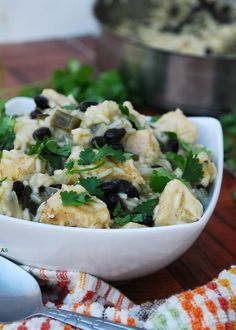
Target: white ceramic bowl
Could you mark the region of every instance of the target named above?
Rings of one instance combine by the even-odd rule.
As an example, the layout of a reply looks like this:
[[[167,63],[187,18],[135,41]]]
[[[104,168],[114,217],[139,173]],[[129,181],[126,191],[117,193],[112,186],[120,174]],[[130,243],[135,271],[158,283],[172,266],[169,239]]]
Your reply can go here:
[[[194,242],[207,224],[216,205],[221,187],[223,168],[223,145],[222,130],[220,124],[216,119],[207,117],[190,118],[199,127],[199,137],[198,142],[208,147],[213,153],[215,162],[218,170],[218,174],[210,193],[210,202],[201,219],[194,223],[171,226],[137,229],[90,229],[63,227],[31,222],[0,215],[0,253],[23,264],[57,270],[78,270],[96,275],[106,280],[119,281],[142,276],[156,271],[166,266],[183,254]]]

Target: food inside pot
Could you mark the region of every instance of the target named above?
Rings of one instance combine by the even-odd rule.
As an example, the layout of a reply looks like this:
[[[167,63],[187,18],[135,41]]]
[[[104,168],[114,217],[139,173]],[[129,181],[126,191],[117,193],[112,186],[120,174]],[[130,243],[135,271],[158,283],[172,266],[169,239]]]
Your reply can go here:
[[[152,0],[142,2],[145,9],[145,16],[140,19],[136,19],[135,15],[126,15],[125,9],[119,22],[117,21],[113,27],[118,33],[139,41],[149,46],[166,50],[195,55],[235,55],[236,29],[236,2],[233,0]],[[131,5],[132,1],[128,3]],[[147,6],[150,8],[148,11]]]

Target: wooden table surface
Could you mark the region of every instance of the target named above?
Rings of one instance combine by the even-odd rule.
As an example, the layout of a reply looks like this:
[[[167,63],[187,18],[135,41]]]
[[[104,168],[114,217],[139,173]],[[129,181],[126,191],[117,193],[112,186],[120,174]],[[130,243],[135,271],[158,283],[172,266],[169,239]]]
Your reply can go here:
[[[233,202],[231,196],[232,191],[236,190],[236,181],[230,174],[225,173],[219,201],[215,211],[207,227],[196,242],[183,256],[166,268],[153,274],[140,279],[136,279],[119,287],[119,289],[129,296],[133,300],[138,303],[144,302],[150,300],[165,298],[186,289],[202,285],[214,277],[222,270],[236,263],[236,203]],[[96,41],[90,37],[84,37],[71,39],[32,43],[0,46],[0,63],[3,69],[3,87],[12,87],[30,83],[48,78],[52,70],[58,67],[64,66],[69,58],[76,58],[80,59],[81,63],[91,63],[96,65]]]

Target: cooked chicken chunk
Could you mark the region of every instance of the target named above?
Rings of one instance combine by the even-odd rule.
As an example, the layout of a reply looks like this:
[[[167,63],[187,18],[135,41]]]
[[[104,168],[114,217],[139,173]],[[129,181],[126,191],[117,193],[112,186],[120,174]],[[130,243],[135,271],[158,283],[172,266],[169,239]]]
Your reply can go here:
[[[133,133],[128,135],[128,136],[123,142],[124,147],[126,151],[132,152],[133,154],[138,156],[140,162],[145,162],[151,165],[154,165],[158,160],[160,153],[160,148],[159,144],[154,135],[150,129],[143,129],[145,130],[140,130],[136,131]]]
[[[33,137],[33,132],[40,127],[38,121],[24,117],[23,118],[17,119],[14,129],[15,132],[14,149],[25,151],[26,150],[28,145],[31,144],[35,143],[35,141]]]
[[[147,125],[146,117],[138,112],[138,111],[135,110],[131,102],[129,101],[127,101],[122,104],[128,108],[131,115],[133,115],[140,125],[140,126],[144,128],[148,128],[148,123]]]
[[[94,106],[90,106],[86,111],[84,115],[84,117],[81,124],[81,127],[85,128],[89,128],[93,125],[102,124],[110,124],[112,120],[116,117],[117,117],[121,116],[121,112],[117,103],[113,101],[105,101],[102,103]]]
[[[108,210],[106,204],[94,196],[92,201],[80,206],[63,206],[62,200],[59,191],[50,197],[44,205],[42,205],[40,222],[44,223],[74,227],[93,228],[108,228],[110,224],[110,215]],[[83,187],[78,185],[74,186],[69,186],[63,185],[61,192],[62,191],[74,191],[78,193],[84,192],[86,191]]]
[[[201,183],[202,186],[206,187],[211,183],[213,182],[216,176],[217,172],[216,166],[215,165],[211,160],[209,156],[206,152],[203,151],[198,154],[197,157],[199,160],[199,161],[203,166],[203,177],[200,183]]]
[[[171,225],[185,223],[193,222],[201,218],[203,212],[203,208],[202,204],[198,201],[188,189],[181,181],[174,179],[169,182],[162,193],[159,201],[159,205],[155,208],[154,212],[155,226]]]
[[[175,132],[179,138],[191,144],[194,143],[198,135],[198,131],[196,125],[189,121],[186,116],[185,116],[181,110],[177,109],[176,111],[169,112],[165,114],[155,123],[152,125],[155,127],[155,131],[157,135],[161,132]]]
[[[13,182],[9,180],[5,180],[0,186],[0,214],[1,214],[14,217],[21,218],[23,217],[21,208],[19,205],[18,199],[15,192],[13,191],[12,190],[12,186]]]
[[[36,172],[42,172],[43,170],[43,165],[41,161],[35,157],[33,156],[29,156],[20,151],[12,149],[11,151],[4,150],[2,154],[2,157],[0,161],[0,176],[3,178],[7,177],[9,179],[16,180]]]
[[[92,139],[93,136],[91,130],[87,128],[77,128],[73,130],[72,129],[71,133],[73,137],[73,142],[78,145],[83,147],[87,147],[89,143]]]
[[[77,103],[73,96],[72,95],[66,96],[56,92],[55,90],[51,89],[44,89],[41,95],[48,99],[50,107],[53,107],[57,105],[61,107],[66,106],[73,104],[73,105],[77,105]]]

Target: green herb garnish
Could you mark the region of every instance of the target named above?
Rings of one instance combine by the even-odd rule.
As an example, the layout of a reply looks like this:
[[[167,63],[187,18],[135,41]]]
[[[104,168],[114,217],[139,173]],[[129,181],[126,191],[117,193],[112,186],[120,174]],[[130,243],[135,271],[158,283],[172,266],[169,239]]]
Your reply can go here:
[[[151,121],[150,119],[151,123],[153,123],[157,122],[160,118],[162,116],[158,115],[154,115],[156,116],[151,116]]]
[[[158,170],[154,170],[151,175],[149,180],[149,184],[151,188],[154,192],[162,193],[164,189],[168,182],[174,179],[179,179],[185,184],[192,183],[196,183],[200,182],[203,176],[203,167],[197,158],[197,155],[194,155],[192,152],[188,153],[186,157],[179,155],[169,152],[171,153],[167,153],[167,159],[171,161],[176,167],[180,168],[183,172],[181,178],[178,178],[174,173],[162,168]]]
[[[114,149],[110,146],[106,144],[101,148],[99,148],[97,152],[94,149],[90,148],[86,148],[80,152],[79,158],[77,162],[79,166],[88,166],[94,164],[95,162],[99,162],[96,166],[92,167],[86,167],[82,169],[77,170],[73,170],[74,165],[74,161],[70,160],[70,161],[66,163],[65,167],[67,170],[67,174],[78,174],[82,172],[86,172],[95,170],[103,166],[105,163],[106,158],[110,158],[110,157],[119,161],[123,162],[132,158],[132,153],[124,152],[120,150],[116,150]]]
[[[10,150],[14,148],[14,143],[15,135],[14,131],[15,121],[13,118],[2,115],[4,116],[0,117],[0,151],[5,150]]]
[[[78,192],[72,191],[62,191],[64,192],[60,192],[60,195],[62,200],[63,206],[81,206],[86,204],[92,201],[92,199],[90,195],[86,192],[76,193]]]
[[[203,166],[199,161],[196,154],[193,154],[191,151],[187,156],[184,167],[183,171],[182,178],[183,179],[191,183],[196,183],[200,182],[203,176]]]
[[[101,183],[101,179],[100,181],[97,177],[90,177],[86,178],[80,178],[80,181],[79,179],[78,184],[82,185],[88,192],[90,195],[95,196],[98,198],[102,198],[104,195],[104,193],[100,187]]]
[[[151,199],[144,202],[143,202],[134,208],[133,212],[137,213],[141,213],[142,215],[151,216],[152,216],[154,208],[156,207],[158,200],[156,199]]]
[[[122,209],[121,203],[117,203],[117,204],[113,212],[114,222],[115,224],[119,226],[123,226],[131,222],[138,223],[142,223],[144,218],[147,216],[151,216],[153,215],[153,211],[158,202],[157,199],[150,199],[150,200],[143,202],[134,208],[132,212],[129,213],[129,212]]]
[[[188,153],[192,152],[195,156],[196,155],[202,152],[206,152],[211,158],[211,151],[207,148],[203,146],[199,146],[190,144],[182,140],[179,140],[180,146],[184,151]]]
[[[28,155],[32,155],[37,154],[40,159],[43,160],[48,161],[53,170],[59,169],[63,169],[65,161],[66,158],[70,155],[72,150],[72,146],[70,144],[66,144],[62,146],[59,145],[55,140],[51,140],[47,138],[46,138],[42,141],[36,141],[36,143],[30,146],[28,150]]]
[[[124,216],[118,216],[114,218],[114,223],[119,226],[123,226],[131,222],[138,223],[142,223],[143,220],[142,215],[143,214],[127,214]]]
[[[7,177],[6,177],[2,179],[0,179],[0,186],[6,179],[7,181]]]
[[[164,134],[169,138],[167,139],[172,139],[170,140],[174,139],[178,139],[178,137],[176,133],[174,132],[169,131],[165,131]]]
[[[158,171],[156,170],[153,171],[151,175],[149,180],[149,184],[151,188],[154,192],[162,193],[162,192],[169,181],[170,181],[177,178],[175,174],[163,168],[160,168]]]
[[[167,152],[165,155],[167,159],[168,160],[170,161],[172,165],[174,165],[175,168],[180,168],[183,172],[185,165],[185,157],[181,155],[177,154],[173,152]]]

